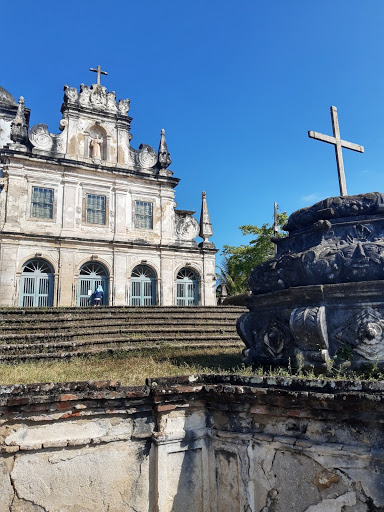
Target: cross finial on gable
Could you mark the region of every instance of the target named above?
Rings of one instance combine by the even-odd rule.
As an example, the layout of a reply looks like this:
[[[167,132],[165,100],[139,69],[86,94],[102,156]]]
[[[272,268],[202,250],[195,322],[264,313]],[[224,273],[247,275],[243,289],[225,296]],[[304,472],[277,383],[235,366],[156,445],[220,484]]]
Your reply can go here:
[[[100,76],[101,74],[105,75],[109,74],[106,72],[101,70],[101,66],[99,65],[98,64],[97,69],[91,68],[90,67],[90,71],[98,73],[97,74],[97,85],[100,85]]]

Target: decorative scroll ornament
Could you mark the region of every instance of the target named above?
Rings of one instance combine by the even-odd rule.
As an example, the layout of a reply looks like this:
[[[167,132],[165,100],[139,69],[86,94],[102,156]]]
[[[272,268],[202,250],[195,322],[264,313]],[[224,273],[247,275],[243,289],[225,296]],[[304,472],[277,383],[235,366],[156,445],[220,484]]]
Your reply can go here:
[[[139,163],[142,168],[151,168],[155,166],[157,162],[157,155],[155,149],[150,146],[146,144],[141,144],[139,147],[139,152],[138,157]]]
[[[33,147],[42,151],[60,153],[65,153],[66,149],[66,133],[58,134],[53,134],[48,131],[47,125],[43,124],[37,124],[32,127],[29,131],[28,136],[31,143]],[[67,120],[61,120],[59,128],[64,131],[67,125]]]
[[[25,101],[23,97],[19,97],[18,108],[15,118],[11,124],[11,128],[10,137],[13,142],[20,144],[25,144],[27,139],[28,131],[28,127],[25,116]]]
[[[175,233],[177,239],[188,240],[192,240],[198,236],[199,230],[199,225],[196,219],[191,215],[195,212],[179,211],[175,211]]]
[[[29,132],[29,139],[33,146],[41,150],[47,151],[51,151],[53,144],[53,138],[52,134],[48,130],[48,126],[44,124],[37,124],[32,127]]]

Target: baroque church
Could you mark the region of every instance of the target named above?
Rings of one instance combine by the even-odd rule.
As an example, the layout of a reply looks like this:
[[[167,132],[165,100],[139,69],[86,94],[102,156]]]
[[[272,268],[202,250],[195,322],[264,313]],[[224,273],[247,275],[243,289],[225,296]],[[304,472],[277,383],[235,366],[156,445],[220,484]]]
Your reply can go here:
[[[93,292],[100,284],[104,290],[103,304],[113,306],[180,305],[215,305],[215,245],[208,240],[212,234],[205,193],[203,191],[200,223],[193,217],[194,211],[176,209],[175,188],[180,181],[169,168],[171,161],[163,129],[161,133],[158,153],[150,145],[142,144],[137,150],[130,146],[132,118],[128,116],[130,99],[116,100],[115,92],[107,90],[100,82],[101,68],[97,67],[97,83],[90,86],[82,84],[79,89],[65,85],[59,134],[51,134],[44,123],[29,127],[30,112],[21,96],[17,104],[10,92],[0,88],[0,305],[25,307],[90,306]]]

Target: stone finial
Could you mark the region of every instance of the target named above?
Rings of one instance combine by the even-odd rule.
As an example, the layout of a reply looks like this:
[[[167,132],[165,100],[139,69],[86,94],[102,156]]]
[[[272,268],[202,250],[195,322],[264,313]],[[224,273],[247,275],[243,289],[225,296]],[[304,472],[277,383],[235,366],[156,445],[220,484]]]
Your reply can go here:
[[[17,112],[15,118],[11,124],[11,130],[10,137],[13,142],[24,145],[27,139],[28,132],[28,128],[25,115],[25,101],[22,95],[19,99]]]
[[[161,136],[158,153],[158,159],[160,166],[161,169],[166,169],[172,162],[170,157],[170,153],[168,151],[167,145],[165,137],[165,131],[163,128],[161,131]]]
[[[209,242],[207,241],[213,234],[212,226],[211,223],[208,210],[206,198],[206,192],[202,192],[202,201],[200,221],[200,229],[199,236],[203,239],[203,243]]]

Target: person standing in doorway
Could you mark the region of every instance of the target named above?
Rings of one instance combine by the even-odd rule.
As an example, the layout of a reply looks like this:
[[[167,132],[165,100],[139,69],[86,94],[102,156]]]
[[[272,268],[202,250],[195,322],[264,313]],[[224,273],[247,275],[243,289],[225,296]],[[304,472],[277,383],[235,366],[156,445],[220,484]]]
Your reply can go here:
[[[94,293],[94,307],[97,307],[101,305],[102,303],[103,298],[104,294],[103,289],[101,285],[100,286],[99,284]]]

